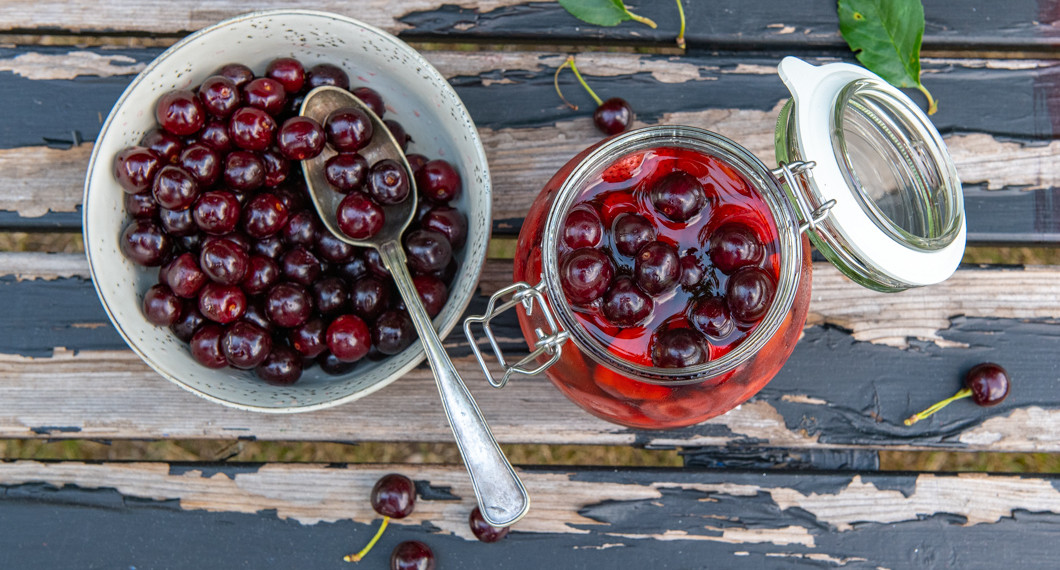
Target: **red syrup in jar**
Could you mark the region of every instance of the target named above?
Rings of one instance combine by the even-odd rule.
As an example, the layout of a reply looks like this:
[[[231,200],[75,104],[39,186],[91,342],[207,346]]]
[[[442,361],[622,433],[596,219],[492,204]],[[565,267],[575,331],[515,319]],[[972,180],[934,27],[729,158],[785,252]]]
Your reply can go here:
[[[561,283],[565,258],[585,246],[604,254],[613,267],[606,289],[614,288],[614,282],[634,278],[636,263],[632,247],[621,253],[615,237],[615,221],[621,214],[640,214],[655,231],[655,239],[673,247],[678,256],[690,256],[702,265],[702,276],[653,297],[650,315],[634,326],[616,325],[608,320],[600,298],[587,303],[571,303],[561,286],[549,302],[568,305],[574,324],[584,329],[617,363],[622,361],[658,370],[651,356],[657,330],[687,329],[703,335],[690,320],[698,299],[723,297],[735,271],[722,271],[710,258],[710,240],[722,227],[747,227],[761,245],[761,258],[755,265],[776,283],[781,271],[778,231],[771,211],[759,193],[733,166],[696,150],[663,145],[619,156],[601,170],[601,174],[578,190],[555,242]],[[803,254],[796,270],[799,274],[793,302],[762,346],[749,358],[725,372],[712,375],[690,375],[676,381],[647,381],[624,374],[597,362],[571,340],[563,344],[560,358],[544,373],[562,393],[582,408],[600,418],[629,427],[647,429],[662,429],[689,426],[729,411],[761,390],[783,365],[796,344],[807,314],[811,280],[810,256]],[[545,187],[532,206],[520,234],[514,274],[516,280],[535,284],[542,276],[545,221],[562,186],[574,168],[592,148],[565,165]],[[678,222],[659,212],[650,194],[654,184],[676,172],[690,173],[703,187],[705,202],[697,213]],[[706,336],[705,357],[709,362],[722,357],[752,335],[760,321],[733,323],[733,329],[713,338]],[[538,339],[538,330],[549,330],[541,312],[516,311],[525,338]],[[808,252],[809,245],[803,235],[799,247]],[[587,222],[598,219],[598,229]],[[591,215],[574,214],[581,209]]]
[[[593,248],[604,254],[613,267],[608,291],[588,303],[568,293],[567,299],[579,324],[618,358],[640,366],[677,367],[718,359],[743,341],[754,330],[772,300],[779,274],[776,227],[769,209],[743,176],[716,158],[683,148],[657,148],[623,156],[604,169],[600,178],[583,189],[574,200],[559,243],[560,277],[565,293],[582,274],[564,270],[566,260],[579,255],[577,246]],[[672,261],[676,253],[678,268],[676,283],[651,291],[654,282],[637,271],[637,258],[649,256],[654,241],[670,247],[654,246]],[[691,331],[678,340],[702,342],[702,357],[674,361],[657,345],[666,332],[679,329]],[[668,206],[659,186],[684,178],[684,186],[699,184],[697,189],[678,188],[678,192],[702,194],[702,198],[684,200],[692,214],[668,216],[659,206]],[[651,394],[662,395],[673,388],[638,381],[639,387],[619,391],[625,396]],[[617,307],[632,298],[640,311],[631,315]],[[603,384],[614,391],[615,380],[603,372]],[[600,223],[599,238],[591,222],[594,214]],[[752,312],[747,310],[746,295],[754,295]],[[612,292],[632,288],[637,290],[618,297]],[[612,302],[611,315],[618,314],[617,322],[609,317],[607,302]],[[737,282],[752,281],[750,293]],[[643,299],[649,299],[650,311],[643,311]]]

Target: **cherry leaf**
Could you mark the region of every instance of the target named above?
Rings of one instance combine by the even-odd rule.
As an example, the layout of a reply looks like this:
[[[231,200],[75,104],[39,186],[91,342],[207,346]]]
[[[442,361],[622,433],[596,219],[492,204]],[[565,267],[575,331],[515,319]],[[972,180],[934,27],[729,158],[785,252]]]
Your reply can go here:
[[[572,15],[581,20],[594,25],[607,26],[615,26],[624,21],[632,19],[622,0],[558,0],[560,5]]]
[[[934,100],[920,82],[920,49],[925,26],[922,0],[837,0],[841,34],[860,62],[867,68],[896,87],[916,87],[928,97],[929,113],[933,113],[936,105]]]

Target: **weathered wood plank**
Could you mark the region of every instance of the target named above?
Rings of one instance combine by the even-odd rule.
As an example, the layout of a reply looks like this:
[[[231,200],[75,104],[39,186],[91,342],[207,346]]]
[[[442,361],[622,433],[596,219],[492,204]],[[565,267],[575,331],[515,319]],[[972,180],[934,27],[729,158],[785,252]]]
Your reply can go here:
[[[415,480],[420,495],[413,514],[395,522],[361,566],[384,568],[390,551],[401,540],[422,540],[434,550],[440,567],[501,568],[700,567],[703,561],[726,568],[798,567],[901,568],[945,566],[988,569],[1018,559],[1023,568],[1051,568],[1060,549],[1052,538],[1060,516],[1060,496],[1054,476],[793,473],[742,471],[605,470],[524,468],[519,471],[532,498],[530,512],[501,544],[489,545],[475,541],[465,522],[475,502],[463,467],[371,465],[189,465],[156,463],[96,464],[19,461],[0,464],[0,514],[7,530],[0,534],[0,565],[7,567],[61,567],[76,556],[78,567],[194,567],[343,568],[342,556],[365,544],[379,522],[367,499],[373,484],[381,475],[399,470]]]
[[[354,17],[412,40],[439,41],[610,43],[673,46],[679,23],[673,2],[646,2],[634,7],[637,12],[658,22],[656,30],[630,21],[615,27],[590,26],[575,19],[554,2],[516,0],[466,1],[419,0],[397,3],[375,0],[352,3],[332,0],[314,3],[312,7]],[[749,11],[739,0],[724,0],[707,4],[684,1],[687,21],[686,40],[691,48],[740,50],[841,51],[848,49],[839,35],[835,3],[821,0],[793,5],[773,2]],[[257,1],[239,0],[193,8],[157,0],[133,3],[127,0],[98,5],[71,5],[55,0],[31,3],[9,3],[0,7],[0,30],[11,32],[69,32],[115,34],[182,34],[249,11],[291,7],[278,0]],[[1014,0],[1003,3],[980,2],[956,4],[939,0],[925,1],[926,27],[923,42],[927,50],[1043,50],[1058,45],[1054,24],[1057,4],[1051,0]],[[148,12],[152,17],[136,17]]]
[[[939,60],[929,70],[947,104],[934,120],[944,132],[966,187],[971,242],[1060,243],[1060,177],[1054,167],[1060,157],[1060,143],[1050,140],[1054,135],[1048,101],[1060,96],[1060,68],[1052,62],[1005,62],[974,60]],[[101,120],[134,73],[157,52],[130,50],[84,52],[50,48],[0,50],[0,85],[16,107],[0,128],[0,229],[75,228],[90,145],[69,146],[77,136],[89,141],[97,136]],[[427,56],[452,80],[480,126],[498,196],[493,213],[498,234],[515,234],[531,201],[548,178],[572,156],[600,138],[587,117],[591,104],[574,113],[562,106],[552,90],[551,73],[563,56],[543,53],[477,53],[427,52]],[[625,54],[582,54],[582,66],[609,90],[621,90],[639,111],[639,124],[680,123],[711,129],[738,141],[767,162],[772,155],[774,119],[787,94],[772,70],[777,60],[698,57],[676,59]],[[43,113],[40,105],[45,96],[59,100],[58,109]],[[496,106],[498,100],[514,102],[510,105]],[[95,76],[80,77],[86,69]],[[46,139],[55,149],[41,145]]]
[[[858,448],[919,448],[988,449],[994,451],[1060,451],[1060,403],[1054,386],[1060,377],[1055,351],[1060,333],[1060,268],[1006,269],[963,269],[943,285],[890,295],[862,290],[825,264],[817,264],[809,326],[784,369],[755,400],[730,413],[692,428],[663,432],[636,432],[602,422],[578,410],[543,378],[520,378],[503,391],[488,388],[462,334],[451,335],[446,345],[501,442],[580,443],[679,446],[761,446],[805,449]],[[0,437],[168,438],[252,438],[354,441],[449,441],[451,437],[440,409],[429,369],[420,367],[399,382],[365,400],[318,413],[276,416],[236,411],[203,401],[162,380],[127,350],[106,319],[77,256],[0,255],[0,293],[10,308],[0,320],[0,402]],[[969,366],[989,359],[1008,367],[1017,384],[1008,400],[996,408],[978,408],[967,400],[909,429],[900,420],[957,390],[960,376]],[[510,261],[489,261],[481,281],[488,293],[510,280]],[[518,351],[524,346],[512,313],[495,321],[505,350]],[[468,313],[481,312],[486,298],[475,298]],[[402,426],[393,425],[393,409],[404,410]]]

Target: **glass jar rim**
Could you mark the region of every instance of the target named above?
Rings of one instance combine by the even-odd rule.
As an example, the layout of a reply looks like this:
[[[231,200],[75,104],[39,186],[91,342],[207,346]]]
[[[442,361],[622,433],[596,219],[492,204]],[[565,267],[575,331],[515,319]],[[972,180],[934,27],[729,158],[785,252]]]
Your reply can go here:
[[[675,125],[656,125],[625,132],[605,141],[589,153],[576,165],[558,190],[546,221],[542,249],[542,272],[548,298],[562,327],[581,351],[598,363],[624,375],[648,382],[670,385],[697,383],[732,371],[758,353],[778,330],[793,304],[800,277],[803,253],[798,218],[780,183],[766,165],[742,146],[716,133],[695,127]],[[605,168],[619,158],[633,152],[662,147],[687,148],[717,158],[740,173],[767,204],[778,232],[780,269],[775,296],[767,313],[746,339],[720,358],[688,368],[665,368],[639,365],[617,357],[578,323],[562,292],[559,276],[558,242],[564,221],[580,191]]]

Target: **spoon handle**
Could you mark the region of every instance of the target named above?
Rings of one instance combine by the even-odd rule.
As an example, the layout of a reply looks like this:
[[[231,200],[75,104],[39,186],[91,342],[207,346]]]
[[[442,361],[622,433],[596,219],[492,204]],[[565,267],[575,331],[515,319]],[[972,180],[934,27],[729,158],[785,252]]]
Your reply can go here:
[[[475,402],[447,354],[421,301],[407,268],[405,254],[399,242],[393,239],[380,245],[379,250],[382,260],[391,273],[425,349],[428,362],[432,369],[445,411],[472,483],[484,520],[495,527],[509,526],[523,516],[529,508],[529,497],[523,485],[498,445]]]

